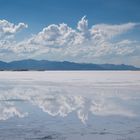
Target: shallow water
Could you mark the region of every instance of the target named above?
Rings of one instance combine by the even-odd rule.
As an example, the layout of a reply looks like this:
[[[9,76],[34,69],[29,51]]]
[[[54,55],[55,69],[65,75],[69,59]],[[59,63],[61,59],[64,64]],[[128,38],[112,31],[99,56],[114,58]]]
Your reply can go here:
[[[48,72],[0,72],[0,140],[47,140],[51,139],[62,140],[133,140],[140,140],[140,72],[122,71],[67,71],[50,71]]]

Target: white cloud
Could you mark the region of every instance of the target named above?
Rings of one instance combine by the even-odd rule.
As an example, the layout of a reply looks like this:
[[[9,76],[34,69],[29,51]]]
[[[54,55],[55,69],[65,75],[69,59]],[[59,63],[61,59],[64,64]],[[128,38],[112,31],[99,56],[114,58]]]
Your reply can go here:
[[[16,35],[16,33],[23,29],[28,27],[28,25],[23,23],[18,23],[17,25],[7,21],[8,20],[0,20],[0,57],[1,59],[5,57],[8,58],[12,59],[11,58],[12,55],[15,56],[14,49],[14,45],[15,47],[16,41],[14,40],[14,36]]]
[[[66,24],[60,24],[58,25],[51,25],[45,28],[40,32],[39,33],[28,40],[30,42],[28,42],[29,44],[40,45],[42,46],[54,48],[65,47],[72,45],[75,45],[81,43],[81,38],[80,33],[77,32],[71,28]]]
[[[78,23],[77,29],[82,32],[86,32],[88,29],[88,19],[87,21],[86,16],[84,16]]]
[[[109,39],[116,36],[124,33],[131,29],[132,29],[137,26],[137,23],[127,23],[125,24],[115,25],[101,24],[93,25],[91,29],[91,34],[96,37],[101,37],[105,39]]]
[[[140,41],[131,40],[124,38],[114,41],[116,37],[120,36],[130,30],[136,28],[139,23],[130,23],[115,25],[103,24],[99,24],[93,25],[90,29],[88,25],[88,21],[85,16],[77,23],[77,28],[73,29],[64,23],[58,25],[52,24],[46,27],[41,31],[28,39],[19,42],[13,41],[8,42],[8,39],[0,41],[0,54],[6,53],[6,50],[18,58],[23,57],[29,57],[38,58],[40,57],[44,59],[66,60],[75,61],[93,62],[93,59],[98,59],[100,60],[106,57],[114,57],[123,56],[128,56],[135,55],[135,52],[140,50],[139,47]],[[1,39],[3,35],[7,38],[14,34],[18,31],[22,29],[27,27],[27,25],[23,23],[19,23],[18,25],[14,25],[14,24],[4,20],[0,20],[0,29]]]
[[[12,35],[13,35],[19,31],[23,29],[28,27],[27,24],[21,23],[20,23],[16,25],[7,21],[8,20],[0,20],[0,39],[5,38],[6,36],[6,38]]]

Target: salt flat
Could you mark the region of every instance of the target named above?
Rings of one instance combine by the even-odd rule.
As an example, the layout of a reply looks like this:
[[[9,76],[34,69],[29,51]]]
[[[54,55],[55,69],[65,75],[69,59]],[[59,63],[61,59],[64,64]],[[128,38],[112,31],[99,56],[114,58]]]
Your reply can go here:
[[[42,139],[46,139],[75,140],[79,139],[94,140],[92,139],[101,140],[140,140],[140,76],[140,71],[52,71],[38,72],[34,71],[24,72],[4,72],[0,72],[0,140],[6,139],[7,140]]]

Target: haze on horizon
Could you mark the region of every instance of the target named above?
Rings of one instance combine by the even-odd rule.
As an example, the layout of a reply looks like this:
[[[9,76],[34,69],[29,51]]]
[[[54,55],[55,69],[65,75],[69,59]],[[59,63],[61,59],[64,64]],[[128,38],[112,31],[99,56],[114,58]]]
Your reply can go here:
[[[30,0],[26,1],[20,0],[0,0],[0,61],[10,61],[22,59],[42,59],[62,61],[62,60],[69,61],[77,62],[98,63],[129,64],[134,65],[140,67],[140,21],[140,1],[138,0],[109,0],[105,1],[101,0],[68,0],[70,1],[62,0]]]

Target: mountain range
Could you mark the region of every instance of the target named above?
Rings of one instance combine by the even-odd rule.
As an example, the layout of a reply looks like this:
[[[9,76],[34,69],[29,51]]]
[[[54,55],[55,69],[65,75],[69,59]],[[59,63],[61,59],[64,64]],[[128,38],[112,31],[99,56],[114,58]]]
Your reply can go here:
[[[101,64],[83,63],[79,63],[64,61],[61,62],[57,61],[39,60],[28,59],[26,60],[21,60],[17,61],[7,62],[0,61],[0,70],[2,71],[6,70],[11,71],[23,71],[34,70],[38,71],[51,70],[140,70],[140,68],[138,68],[134,66],[122,64],[118,65],[114,64]]]

